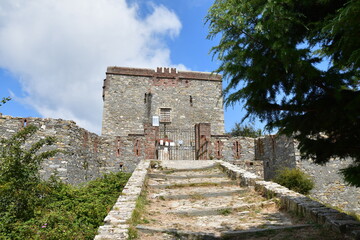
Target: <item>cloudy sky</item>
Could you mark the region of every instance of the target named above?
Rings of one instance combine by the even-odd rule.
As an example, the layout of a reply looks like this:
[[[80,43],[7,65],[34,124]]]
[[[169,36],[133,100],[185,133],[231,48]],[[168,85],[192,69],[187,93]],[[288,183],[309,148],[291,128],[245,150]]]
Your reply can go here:
[[[25,117],[47,117],[69,119],[76,121],[79,125],[93,132],[100,133],[102,113],[102,84],[107,66],[122,66],[155,68],[161,66],[171,66],[181,70],[212,71],[216,69],[217,65],[208,50],[217,43],[206,39],[207,28],[204,24],[204,17],[214,0],[157,0],[151,1],[137,0],[0,0],[0,97],[11,96],[13,100],[1,107],[0,112],[6,115]],[[239,121],[243,114],[238,107],[227,109],[225,116],[226,129],[230,130],[234,123]]]

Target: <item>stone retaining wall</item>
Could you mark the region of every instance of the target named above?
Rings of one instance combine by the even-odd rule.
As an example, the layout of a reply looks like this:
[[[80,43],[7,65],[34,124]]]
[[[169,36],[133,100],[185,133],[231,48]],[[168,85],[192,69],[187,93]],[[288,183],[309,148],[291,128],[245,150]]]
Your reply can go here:
[[[238,179],[241,185],[246,186],[253,187],[267,197],[277,197],[281,200],[281,205],[288,211],[311,220],[316,223],[323,225],[335,231],[343,234],[347,236],[351,239],[360,239],[360,222],[357,221],[352,217],[344,213],[342,213],[334,209],[329,208],[322,204],[303,195],[290,190],[276,183],[264,181],[259,177],[240,168],[229,163],[224,162],[220,162],[220,165],[227,174],[233,179]]]
[[[143,190],[148,168],[150,167],[150,162],[151,161],[147,160],[140,161],[116,202],[104,220],[104,225],[99,227],[98,232],[94,239],[97,240],[122,239],[128,239],[128,230],[130,226],[129,224],[131,217],[136,205],[136,202],[142,191]]]

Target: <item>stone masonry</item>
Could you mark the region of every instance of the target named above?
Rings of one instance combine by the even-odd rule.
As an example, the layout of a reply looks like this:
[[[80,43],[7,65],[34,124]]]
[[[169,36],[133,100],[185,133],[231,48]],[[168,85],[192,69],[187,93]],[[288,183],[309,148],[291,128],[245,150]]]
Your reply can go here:
[[[160,116],[160,124],[165,124],[172,127],[181,128],[193,128],[196,123],[211,123],[211,130],[213,134],[224,134],[224,118],[222,94],[222,81],[220,75],[208,73],[183,71],[178,71],[174,68],[157,68],[157,70],[136,68],[108,67],[103,89],[104,108],[103,112],[102,135],[121,136],[126,136],[129,134],[143,134],[144,130],[144,123],[152,123],[152,116]]]
[[[46,160],[42,163],[41,176],[45,179],[49,178],[53,173],[66,183],[77,184],[94,179],[103,175],[102,173],[122,171],[132,172],[140,160],[145,158],[145,140],[144,135],[138,135],[118,137],[106,136],[99,136],[84,129],[76,125],[75,121],[70,121],[61,119],[39,118],[22,118],[0,115],[0,138],[8,138],[25,126],[28,125],[34,125],[38,127],[38,131],[27,143],[28,146],[47,136],[55,136],[57,140],[54,146],[44,146],[44,151],[56,148],[64,151],[64,153],[60,153],[52,158]]]
[[[105,224],[100,227],[95,240],[128,239],[130,228],[139,230],[139,239],[155,240],[164,239],[262,239],[329,239],[333,240],[346,239],[360,239],[360,223],[350,216],[328,207],[305,196],[290,190],[275,183],[264,181],[258,176],[230,163],[217,160],[201,160],[195,161],[168,161],[156,162],[142,161],[138,166],[113,208],[105,219]],[[135,208],[137,200],[141,193],[148,199],[141,217],[144,221],[139,226],[130,221],[132,212]]]
[[[310,196],[324,203],[337,207],[346,211],[353,212],[360,214],[360,189],[355,187],[349,186],[344,182],[342,177],[339,173],[339,170],[346,167],[353,162],[351,159],[343,159],[345,160],[333,159],[323,165],[314,164],[311,159],[301,159],[299,151],[297,147],[297,143],[294,139],[281,136],[271,135],[273,136],[265,136],[256,140],[255,149],[255,159],[258,161],[263,161],[264,180],[272,180],[276,175],[278,170],[285,168],[297,168],[310,175],[314,181],[315,185],[314,189],[311,191]]]

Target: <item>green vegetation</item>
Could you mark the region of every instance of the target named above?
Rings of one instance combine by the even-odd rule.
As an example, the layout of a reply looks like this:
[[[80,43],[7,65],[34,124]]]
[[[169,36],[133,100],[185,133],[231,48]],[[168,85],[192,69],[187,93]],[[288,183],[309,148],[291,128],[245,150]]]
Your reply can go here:
[[[146,193],[144,192],[142,192],[138,198],[136,202],[135,208],[132,214],[131,218],[129,222],[130,228],[129,226],[128,233],[129,235],[128,239],[137,239],[138,237],[138,233],[136,227],[136,225],[144,223],[148,223],[150,222],[146,219],[142,217],[145,211],[146,204],[148,204],[148,202],[146,198]]]
[[[37,129],[35,126],[27,126],[8,139],[0,139],[0,217],[2,221],[8,221],[13,222],[13,219],[27,220],[33,217],[38,206],[43,204],[46,199],[47,194],[49,190],[49,185],[41,181],[39,171],[41,162],[45,159],[53,156],[60,151],[55,149],[39,153],[42,148],[47,145],[52,145],[56,140],[52,137],[47,137],[38,141],[27,148],[24,147],[26,140],[33,136]]]
[[[32,144],[26,144],[28,139],[36,132],[37,128],[33,126],[27,126],[21,130],[8,140],[2,139],[0,143],[0,239],[93,239],[97,231],[98,226],[102,224],[105,217],[125,185],[130,175],[126,173],[110,174],[82,186],[76,187],[63,183],[54,176],[47,181],[40,179],[39,171],[41,162],[45,159],[53,156],[60,151],[55,149],[46,151],[42,151],[46,145],[52,145],[56,139],[47,137]]]
[[[38,190],[43,190],[43,195],[38,197],[36,206],[32,217],[24,219],[16,218],[11,211],[4,212],[0,213],[0,239],[93,239],[97,232],[98,227],[103,224],[103,220],[115,202],[131,174],[121,172],[114,174],[115,173],[108,174],[101,178],[92,181],[80,187],[76,187],[62,183],[54,178],[47,182],[42,182]]]
[[[217,71],[223,74],[224,78],[230,81],[224,92],[226,106],[242,102],[247,112],[245,118],[256,119],[267,122],[267,130],[279,129],[280,133],[295,137],[299,142],[299,147],[303,157],[314,159],[315,163],[325,163],[334,157],[345,158],[350,157],[354,160],[351,166],[342,171],[344,178],[349,184],[360,187],[360,107],[360,34],[359,21],[360,1],[352,0],[275,1],[261,0],[216,0],[210,9],[206,18],[209,25],[209,39],[221,37],[219,44],[211,48],[214,55],[221,63]]]
[[[11,98],[9,97],[3,97],[0,101],[0,106],[1,106],[7,102],[11,100]]]
[[[273,180],[273,181],[294,191],[298,192],[302,194],[307,194],[313,189],[314,185],[314,183],[310,176],[306,174],[299,169],[293,168],[292,169],[288,168],[285,168],[279,171],[278,171],[277,175]]]
[[[237,136],[250,137],[257,138],[255,137],[259,137],[263,134],[262,133],[261,129],[255,129],[255,128],[252,124],[244,125],[243,126],[239,123],[235,123],[235,124],[234,128],[231,129],[230,134],[232,136]]]
[[[42,182],[38,187],[38,191],[42,191],[42,195],[38,195],[38,201],[33,212],[33,216],[25,219],[18,218],[10,211],[0,213],[0,227],[0,239],[93,239],[97,232],[98,227],[102,225],[105,217],[115,202],[130,176],[126,173],[121,172],[116,174],[112,173],[93,181],[81,187],[76,187],[62,183],[54,178],[47,182]]]
[[[226,216],[231,214],[232,213],[232,209],[226,208],[222,209],[220,209],[218,210],[219,214]]]

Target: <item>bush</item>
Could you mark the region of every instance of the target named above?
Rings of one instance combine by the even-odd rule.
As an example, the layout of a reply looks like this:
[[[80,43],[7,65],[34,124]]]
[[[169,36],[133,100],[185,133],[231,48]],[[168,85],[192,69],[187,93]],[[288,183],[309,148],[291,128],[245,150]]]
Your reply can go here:
[[[291,168],[285,168],[277,172],[277,176],[273,179],[273,181],[294,191],[298,192],[302,194],[308,194],[313,188],[314,187],[314,183],[310,176],[307,174],[298,169],[294,168],[290,169]]]
[[[91,181],[84,185],[79,187],[72,186],[64,183],[54,178],[47,182],[43,182],[42,188],[47,188],[47,197],[41,206],[37,206],[33,217],[27,220],[19,219],[9,214],[4,213],[0,214],[0,239],[51,239],[55,240],[62,239],[93,239],[97,232],[98,227],[103,224],[103,220],[116,201],[131,174],[120,172],[118,173],[110,173],[101,178]]]

